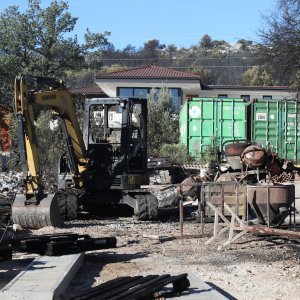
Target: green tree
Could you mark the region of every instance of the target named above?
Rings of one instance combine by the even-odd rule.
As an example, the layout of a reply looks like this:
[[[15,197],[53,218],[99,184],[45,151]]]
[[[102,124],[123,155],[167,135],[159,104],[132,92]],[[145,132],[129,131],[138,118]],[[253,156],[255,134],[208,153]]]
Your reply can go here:
[[[103,74],[114,72],[122,71],[128,69],[128,68],[123,66],[119,64],[113,64],[110,66],[104,66],[102,67],[100,72],[98,73]]]
[[[214,44],[211,37],[207,34],[206,34],[202,36],[199,43],[201,49],[202,48],[207,50],[208,49],[212,49],[214,45]]]
[[[195,74],[200,76],[201,80],[202,83],[207,84],[213,84],[215,79],[213,73],[212,69],[208,68],[195,66],[191,66],[188,70],[188,72]]]
[[[213,44],[214,48],[218,48],[223,50],[224,49],[230,46],[225,40],[213,40]]]
[[[254,66],[242,74],[241,78],[241,82],[243,85],[252,86],[273,86],[277,84],[277,80],[276,82],[272,77],[270,72],[265,68],[260,67],[258,66]]]
[[[10,6],[3,11],[0,15],[0,71],[1,89],[4,94],[10,96],[8,93],[12,91],[13,79],[19,73],[30,75],[35,75],[57,77],[63,77],[66,70],[78,70],[86,66],[85,56],[93,51],[96,52],[103,50],[107,42],[107,38],[110,32],[98,33],[91,33],[88,28],[84,36],[85,41],[82,45],[78,41],[77,36],[70,36],[77,21],[77,17],[72,17],[68,9],[68,3],[64,1],[59,1],[53,0],[47,8],[41,8],[41,0],[28,0],[28,8],[24,13],[19,11],[19,6]]]
[[[240,50],[245,51],[252,47],[253,46],[253,42],[249,40],[241,39],[237,41],[237,44],[240,44]]]
[[[262,39],[260,51],[263,58],[274,70],[274,73],[283,84],[299,84],[299,81],[295,80],[297,77],[296,73],[299,72],[300,66],[300,4],[299,0],[277,0],[274,10],[268,16],[263,16],[266,24],[263,27],[259,32],[261,39]],[[300,84],[296,87],[300,88]]]
[[[158,154],[163,157],[167,157],[173,162],[179,164],[185,164],[193,162],[194,160],[189,154],[186,145],[180,144],[165,144],[160,147]]]
[[[148,96],[148,152],[151,154],[157,153],[160,147],[164,144],[173,144],[178,142],[179,134],[179,121],[178,114],[175,113],[175,109],[172,102],[172,98],[169,89],[164,87],[159,90],[153,89],[151,90]]]
[[[96,72],[94,69],[88,68],[89,69],[73,70],[68,70],[65,72],[66,80],[67,78],[66,83],[68,87],[75,87],[86,86],[94,84],[95,80]]]
[[[66,151],[60,127],[57,121],[52,120],[51,112],[47,111],[42,111],[39,115],[36,121],[36,126],[35,128],[38,147],[39,157],[41,169],[43,175],[51,175],[56,177],[58,160],[62,153]]]
[[[35,125],[36,140],[38,147],[38,152],[40,165],[40,169],[42,177],[45,181],[49,181],[51,179],[52,182],[56,182],[57,178],[57,166],[59,158],[66,150],[62,135],[61,129],[57,122],[53,120],[50,111],[41,111],[36,118]],[[12,170],[14,169],[19,171],[21,168],[19,156],[18,142],[18,127],[16,119],[11,116],[10,128],[10,132],[12,139],[12,151],[15,155],[15,159],[12,160],[9,165],[9,169]]]
[[[153,40],[150,40],[145,43],[144,42],[143,53],[142,51],[144,58],[147,58],[147,64],[152,64],[157,63],[160,55],[160,50],[164,49],[165,47],[165,45],[164,44],[160,44],[159,40],[155,39],[151,39]]]

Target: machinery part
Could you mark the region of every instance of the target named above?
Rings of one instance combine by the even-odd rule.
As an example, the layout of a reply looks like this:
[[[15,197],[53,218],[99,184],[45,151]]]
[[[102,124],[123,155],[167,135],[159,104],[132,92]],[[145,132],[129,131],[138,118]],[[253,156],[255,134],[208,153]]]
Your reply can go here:
[[[72,192],[69,192],[59,191],[55,193],[55,197],[56,197],[59,209],[60,214],[63,220],[73,220],[77,218],[78,207],[78,203],[76,194]]]
[[[145,193],[141,194],[137,194],[133,196],[136,200],[136,209],[134,212],[135,218],[136,216],[138,220],[146,221],[144,220],[152,220],[156,218],[158,213],[158,203],[157,198],[153,195],[149,193]]]
[[[133,208],[134,212],[134,216],[139,220],[145,221],[146,220],[155,220],[158,214],[158,201],[156,197],[152,194],[150,193],[140,192],[138,193],[129,193],[124,195],[122,199],[122,203],[128,205]]]
[[[83,183],[79,173],[85,171],[87,160],[85,146],[72,97],[62,82],[49,78],[22,76],[15,77],[14,96],[14,111],[17,117],[19,146],[21,160],[24,177],[25,195],[17,195],[12,208],[12,217],[14,222],[25,228],[37,229],[46,226],[60,226],[63,222],[64,217],[68,217],[68,212],[66,206],[67,201],[62,193],[54,195],[50,194],[47,196],[41,181],[41,176],[40,163],[38,157],[38,148],[35,131],[34,120],[34,105],[41,105],[47,107],[61,117],[60,122],[64,138],[64,141],[67,146],[69,157],[69,170],[73,175],[73,179],[76,187],[81,187]]]
[[[202,182],[202,181],[199,176],[190,176],[182,181],[179,187],[177,187],[177,191],[181,194],[186,198],[188,196],[192,196],[193,199],[194,197],[196,184]]]
[[[64,192],[60,191],[59,191],[55,193],[59,209],[60,214],[63,220],[66,220],[67,211],[66,210],[66,194]]]
[[[252,145],[251,141],[242,139],[244,140],[229,140],[224,143],[223,144],[224,151],[226,159],[228,163],[231,167],[234,170],[238,170],[242,169],[242,165],[241,156],[245,149],[251,145]]]
[[[0,243],[0,258],[2,258],[4,260],[11,260],[12,258],[12,249],[11,245],[1,245]]]
[[[292,184],[278,184],[274,185],[263,185],[247,186],[247,195],[248,201],[251,207],[255,212],[260,221],[264,224],[279,226],[283,223],[295,198],[295,186]]]
[[[235,175],[230,173],[223,173],[225,174],[221,174],[217,179],[216,182],[236,182],[238,181]]]
[[[136,200],[137,198],[136,205],[136,210],[134,212],[134,216],[139,220],[148,220],[147,209],[147,201],[145,197],[140,195],[135,195]]]
[[[273,153],[268,153],[266,167],[267,165],[267,168],[273,181],[280,181],[278,180],[277,180],[273,177],[280,177],[284,170],[283,167],[283,163],[284,161],[279,158],[277,154]],[[289,170],[290,166],[291,165],[286,164],[287,169]],[[292,170],[291,168],[290,170]]]
[[[261,166],[266,162],[267,154],[265,150],[261,146],[251,145],[244,150],[241,156],[242,162],[248,167],[253,168]]]
[[[58,203],[57,194],[48,194],[41,200],[38,206],[34,204],[24,206],[25,199],[25,195],[16,195],[14,202],[12,206],[12,219],[14,223],[19,225],[24,228],[37,229],[48,226],[58,227],[63,224],[63,219],[60,212]]]
[[[73,220],[77,218],[78,206],[78,202],[77,197],[75,193],[68,193],[67,197],[66,198],[66,220]]]
[[[154,188],[150,189],[151,193],[157,198],[158,203],[158,207],[161,208],[173,207],[178,206],[179,202],[180,195],[178,190],[176,186],[171,185],[161,189],[158,188]]]
[[[150,194],[146,194],[147,204],[148,220],[155,220],[157,218],[158,212],[158,203],[157,198],[153,195],[149,193]]]
[[[17,117],[20,154],[24,176],[25,195],[17,198],[13,208],[14,220],[23,227],[30,228],[39,228],[45,226],[59,226],[62,219],[70,220],[77,218],[77,199],[76,194],[71,194],[74,189],[82,194],[101,195],[113,190],[126,193],[135,190],[139,190],[141,186],[149,183],[149,177],[147,173],[147,103],[146,99],[126,98],[110,98],[86,99],[83,116],[83,130],[81,131],[72,97],[62,82],[54,79],[40,77],[20,76],[15,79],[14,111]],[[59,162],[59,182],[60,192],[52,199],[44,196],[45,190],[41,180],[41,174],[34,120],[34,105],[39,105],[49,108],[54,116],[58,117],[67,153]],[[157,200],[148,195],[139,203],[134,205],[142,219],[153,219],[157,213]],[[83,197],[81,199],[87,199],[95,197]]]

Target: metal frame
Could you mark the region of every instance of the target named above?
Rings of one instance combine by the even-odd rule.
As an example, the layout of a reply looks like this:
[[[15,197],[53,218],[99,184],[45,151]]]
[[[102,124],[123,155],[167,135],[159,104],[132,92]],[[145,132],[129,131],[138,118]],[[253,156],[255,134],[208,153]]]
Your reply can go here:
[[[245,193],[244,205],[246,210],[242,216],[240,217],[237,212],[240,204],[238,194],[238,188],[246,185],[239,182],[207,182],[203,183],[197,183],[189,185],[197,188],[198,210],[198,214],[200,215],[201,231],[202,236],[204,236],[205,212],[208,206],[214,213],[214,232],[212,237],[206,241],[205,245],[208,245],[217,240],[221,236],[228,232],[228,239],[222,243],[222,246],[226,246],[237,240],[247,233],[257,233],[271,235],[283,236],[295,238],[300,238],[300,232],[291,230],[286,230],[278,228],[271,228],[269,222],[266,227],[262,225],[256,226],[249,226],[248,198]],[[225,201],[224,194],[224,186],[235,184],[235,193],[236,199],[235,210],[234,212]],[[216,206],[211,201],[211,194],[213,191],[211,188],[217,185],[221,185],[221,205]],[[181,198],[179,204],[180,226],[180,238],[184,237],[183,231],[184,227],[183,225],[184,221],[183,216],[183,202],[181,189],[183,185],[180,185],[180,190]],[[296,227],[295,220],[295,210],[292,208],[295,207],[295,199],[293,205],[289,212],[290,222],[290,226]],[[208,187],[209,193],[208,199],[205,199],[204,192],[204,187]],[[270,206],[270,200],[268,194],[267,205]],[[292,211],[294,214],[294,224],[292,224]],[[229,218],[225,217],[225,212],[229,213]],[[269,208],[268,210],[268,216],[269,214]]]

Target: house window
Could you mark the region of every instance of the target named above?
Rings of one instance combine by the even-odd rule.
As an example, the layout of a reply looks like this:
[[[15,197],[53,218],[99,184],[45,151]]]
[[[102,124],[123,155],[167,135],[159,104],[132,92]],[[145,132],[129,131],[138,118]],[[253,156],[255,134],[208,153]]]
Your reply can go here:
[[[149,88],[124,88],[122,87],[117,89],[117,96],[122,97],[130,97],[143,98],[147,98],[147,94],[149,93]]]
[[[149,89],[145,88],[134,88],[133,91],[133,96],[139,98],[147,98],[148,92],[149,94]]]
[[[118,88],[117,91],[117,96],[122,97],[133,97],[133,88]]]
[[[181,89],[179,88],[168,88],[169,92],[171,95],[173,106],[176,112],[178,113],[180,109],[181,103]],[[156,88],[156,93],[155,95],[157,99],[159,98],[160,94],[160,88]]]
[[[228,95],[226,94],[220,94],[219,93],[218,98],[225,98],[223,99],[228,98]]]
[[[270,95],[264,95],[263,98],[265,100],[272,100],[272,96]]]
[[[122,97],[130,97],[143,98],[147,98],[147,94],[149,93],[150,89],[148,88],[127,88],[119,87],[121,88],[117,88],[117,96]]]
[[[147,98],[147,96],[150,92],[151,88],[145,88],[129,87],[131,88],[123,87],[118,87],[117,90],[117,96],[120,97],[132,97],[143,98]],[[176,112],[179,112],[180,107],[181,103],[181,89],[179,88],[169,88],[169,92],[170,92],[172,98],[172,102]],[[160,88],[157,88],[157,99],[159,96]]]
[[[172,102],[176,112],[179,112],[181,104],[181,89],[179,88],[171,88],[169,89],[172,96]]]
[[[246,101],[250,101],[250,95],[241,95],[240,97]]]

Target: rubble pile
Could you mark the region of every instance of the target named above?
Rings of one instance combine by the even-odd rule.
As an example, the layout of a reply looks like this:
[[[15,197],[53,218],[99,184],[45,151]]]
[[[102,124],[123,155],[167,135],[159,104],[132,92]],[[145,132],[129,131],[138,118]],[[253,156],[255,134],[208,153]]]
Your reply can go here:
[[[154,188],[150,189],[151,193],[158,199],[158,207],[161,208],[173,207],[178,205],[179,201],[180,195],[178,191],[176,186],[172,185],[170,185],[161,189],[157,188]]]
[[[8,239],[12,236],[11,221],[11,206],[14,199],[15,194],[23,191],[22,184],[22,173],[15,172],[11,171],[12,172],[1,172],[0,175],[0,247],[2,250],[0,253],[0,257],[7,259],[11,259],[12,252],[7,243]],[[10,226],[8,231],[8,226]]]
[[[9,172],[1,172],[0,175],[0,193],[4,193],[5,194],[9,192],[10,193],[15,193],[22,192],[23,189],[22,184],[22,174],[21,172],[17,172],[11,171]]]
[[[151,174],[150,175],[149,181],[150,185],[161,184],[170,184],[172,181],[172,179],[170,175],[169,170],[153,170]]]

